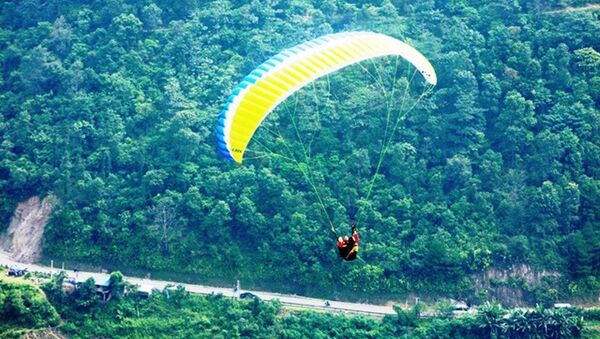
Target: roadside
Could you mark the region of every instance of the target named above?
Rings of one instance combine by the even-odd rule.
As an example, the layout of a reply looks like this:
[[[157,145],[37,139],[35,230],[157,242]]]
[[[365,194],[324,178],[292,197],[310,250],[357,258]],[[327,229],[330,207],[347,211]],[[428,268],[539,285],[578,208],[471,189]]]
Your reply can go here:
[[[302,296],[281,294],[262,291],[253,291],[193,284],[181,283],[173,281],[159,280],[125,276],[124,280],[132,284],[149,289],[155,289],[162,290],[169,286],[182,285],[188,292],[206,295],[213,294],[221,294],[227,297],[237,297],[242,293],[249,292],[264,300],[279,300],[283,306],[300,307],[315,310],[321,310],[329,312],[336,312],[351,313],[381,317],[396,314],[392,305],[383,306],[379,305],[345,302],[312,298]],[[30,272],[38,272],[48,274],[58,274],[62,269],[32,264],[20,263],[10,258],[9,254],[0,250],[0,265],[25,268]],[[77,280],[84,280],[91,277],[97,282],[102,282],[109,279],[110,275],[106,273],[78,271],[65,271],[70,276],[77,276]],[[324,304],[327,300],[329,305]]]

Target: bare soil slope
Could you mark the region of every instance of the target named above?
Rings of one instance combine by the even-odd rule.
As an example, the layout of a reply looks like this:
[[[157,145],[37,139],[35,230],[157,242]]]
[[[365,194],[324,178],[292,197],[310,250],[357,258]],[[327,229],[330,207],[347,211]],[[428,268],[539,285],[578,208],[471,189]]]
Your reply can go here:
[[[547,11],[546,13],[552,14],[553,13],[562,13],[578,11],[596,10],[600,10],[600,4],[591,3],[583,6],[577,7],[572,7],[568,6],[562,9],[554,10]]]
[[[19,262],[30,263],[37,261],[41,256],[43,235],[45,226],[54,206],[55,196],[49,196],[40,201],[39,197],[35,196],[24,202],[19,203],[12,218],[10,225],[6,233],[0,237],[0,248],[8,253],[15,260]]]

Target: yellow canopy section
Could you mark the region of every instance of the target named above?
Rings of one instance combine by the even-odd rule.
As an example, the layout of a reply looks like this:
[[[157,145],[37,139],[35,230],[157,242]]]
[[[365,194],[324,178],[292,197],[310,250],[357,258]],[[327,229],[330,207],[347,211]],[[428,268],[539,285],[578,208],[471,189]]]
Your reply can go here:
[[[435,85],[437,81],[435,72],[429,61],[414,48],[394,38],[381,34],[369,32],[351,32],[327,35],[304,43],[275,55],[249,74],[234,90],[223,110],[217,128],[218,148],[224,156],[241,164],[247,146],[259,125],[276,106],[292,94],[307,84],[321,77],[345,67],[367,59],[390,55],[397,55],[407,60],[418,70],[429,84]]]

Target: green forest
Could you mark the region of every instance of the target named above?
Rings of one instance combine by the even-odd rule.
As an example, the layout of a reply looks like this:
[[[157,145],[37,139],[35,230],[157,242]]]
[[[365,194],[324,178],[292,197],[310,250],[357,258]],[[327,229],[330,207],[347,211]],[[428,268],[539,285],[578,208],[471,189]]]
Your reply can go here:
[[[204,338],[421,338],[566,338],[592,337],[599,335],[597,325],[600,321],[600,312],[580,309],[564,309],[552,310],[541,307],[527,311],[519,310],[509,311],[496,304],[485,303],[476,316],[455,318],[448,312],[433,318],[421,319],[421,308],[417,306],[404,310],[396,308],[396,315],[386,315],[383,319],[301,310],[285,311],[279,302],[264,302],[257,299],[250,301],[239,301],[219,295],[200,296],[191,294],[180,287],[156,291],[147,298],[142,298],[133,293],[125,293],[125,284],[119,272],[111,274],[114,296],[108,303],[98,303],[98,297],[94,292],[94,282],[91,278],[70,294],[65,293],[63,289],[64,274],[60,274],[42,284],[41,288],[27,280],[0,277],[0,337],[5,338]]]
[[[490,289],[478,288],[473,278],[490,270],[506,270],[523,265],[550,274],[534,287],[524,279],[494,281],[494,285],[524,288],[528,304],[597,298],[600,287],[600,13],[597,5],[578,0],[517,0],[381,1],[321,0],[210,1],[116,0],[95,1],[17,0],[0,2],[0,229],[6,229],[18,203],[34,195],[58,197],[44,236],[44,255],[82,263],[180,274],[199,282],[242,280],[248,286],[283,292],[357,300],[400,298],[410,293],[466,299],[477,304],[496,298]],[[267,123],[280,127],[283,135],[294,135],[296,126],[313,141],[314,162],[293,164],[280,157],[248,159],[242,166],[225,159],[218,153],[215,129],[219,113],[234,87],[257,66],[280,51],[325,34],[351,31],[381,32],[411,44],[430,60],[438,75],[438,85],[402,118],[384,160],[378,165],[386,114],[383,100],[395,94],[381,90],[377,84],[409,82],[411,73],[386,59],[343,70],[288,99],[297,108],[277,111]],[[349,212],[358,207],[361,244],[358,261],[340,260],[327,218],[341,232],[349,232]],[[235,305],[234,312],[264,312],[268,322],[275,306]],[[302,174],[309,164],[319,195]],[[365,320],[355,320],[367,331],[374,325]]]

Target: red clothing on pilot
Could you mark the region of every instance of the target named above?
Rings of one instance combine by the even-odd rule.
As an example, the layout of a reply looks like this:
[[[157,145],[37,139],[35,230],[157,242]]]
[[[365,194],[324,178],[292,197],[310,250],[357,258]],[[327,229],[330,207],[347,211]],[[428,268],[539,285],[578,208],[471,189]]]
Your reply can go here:
[[[343,238],[339,237],[337,242],[338,248],[340,255],[344,260],[349,261],[356,259],[359,246],[359,241],[360,239],[356,229],[356,227],[353,223],[352,228],[352,237],[344,236]]]

